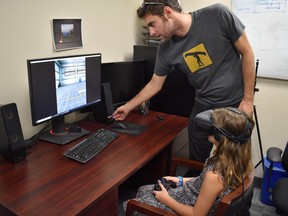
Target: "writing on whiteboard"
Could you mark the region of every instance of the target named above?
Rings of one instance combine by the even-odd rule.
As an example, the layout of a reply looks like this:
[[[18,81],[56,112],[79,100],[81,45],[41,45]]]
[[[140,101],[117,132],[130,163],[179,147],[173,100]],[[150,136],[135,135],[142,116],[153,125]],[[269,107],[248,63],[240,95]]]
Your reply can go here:
[[[232,4],[231,7],[234,12],[241,20],[245,26],[245,30],[247,34],[256,58],[260,60],[259,69],[259,76],[273,78],[288,79],[288,9],[287,0],[232,0]]]

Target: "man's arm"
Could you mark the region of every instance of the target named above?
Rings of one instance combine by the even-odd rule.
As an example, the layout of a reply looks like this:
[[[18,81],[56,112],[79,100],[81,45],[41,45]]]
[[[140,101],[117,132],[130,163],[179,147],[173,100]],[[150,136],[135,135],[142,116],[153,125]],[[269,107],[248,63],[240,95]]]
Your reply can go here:
[[[242,57],[242,70],[243,76],[244,94],[243,98],[239,106],[240,109],[252,115],[254,110],[253,107],[253,103],[255,83],[255,66],[254,55],[251,47],[246,34],[244,31],[243,33],[239,39],[235,42],[234,41],[234,45]]]
[[[134,109],[142,103],[149,100],[152,97],[160,91],[165,81],[167,76],[159,76],[155,74],[153,74],[152,78],[142,90],[133,98],[124,105],[119,107],[112,115],[115,120],[122,120],[128,115],[130,111]]]

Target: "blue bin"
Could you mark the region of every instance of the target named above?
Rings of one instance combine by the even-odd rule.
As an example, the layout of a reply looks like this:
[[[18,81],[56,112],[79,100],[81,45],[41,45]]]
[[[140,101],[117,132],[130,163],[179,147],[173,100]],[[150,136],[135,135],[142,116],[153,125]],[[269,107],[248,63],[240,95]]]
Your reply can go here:
[[[269,173],[269,169],[271,162],[267,157],[265,157],[264,162],[265,169],[264,170],[264,175],[262,181],[261,196],[260,198],[261,202],[267,205],[275,206],[274,205],[272,201],[271,193],[273,189],[275,182],[281,178],[288,177],[288,173],[286,173],[282,166],[281,162],[279,163],[274,162],[273,165],[273,170],[270,176],[269,183],[268,181]]]

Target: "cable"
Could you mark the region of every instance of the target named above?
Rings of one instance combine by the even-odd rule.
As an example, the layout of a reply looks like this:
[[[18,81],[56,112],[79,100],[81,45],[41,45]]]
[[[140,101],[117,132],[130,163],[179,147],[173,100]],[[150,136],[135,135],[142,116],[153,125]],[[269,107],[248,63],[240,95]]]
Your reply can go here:
[[[52,123],[50,120],[40,131],[31,137],[25,140],[25,147],[26,149],[31,147],[36,144],[36,143],[38,140],[38,136],[44,131],[45,131],[51,127]]]
[[[240,214],[241,215],[245,216],[245,211],[244,206],[245,206],[244,191],[245,193],[244,189],[245,191],[244,184],[244,179],[242,165],[241,165],[238,157],[240,149],[240,143],[238,143],[238,154],[236,155],[237,161],[239,165],[242,184],[242,196],[241,194],[242,200],[242,206]]]
[[[273,170],[273,161],[271,161],[270,164],[268,171],[268,176],[267,185],[266,189],[268,193],[271,193],[273,191],[271,190],[273,189],[269,190],[269,186],[270,180]]]

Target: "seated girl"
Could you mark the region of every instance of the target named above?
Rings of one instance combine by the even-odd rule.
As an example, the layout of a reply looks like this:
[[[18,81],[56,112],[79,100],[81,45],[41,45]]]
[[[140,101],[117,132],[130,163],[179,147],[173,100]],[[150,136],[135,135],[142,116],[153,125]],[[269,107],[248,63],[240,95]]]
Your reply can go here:
[[[235,108],[219,108],[210,112],[209,121],[212,129],[208,139],[216,148],[211,157],[205,163],[202,173],[198,177],[188,178],[165,176],[165,180],[170,180],[176,183],[177,187],[166,190],[163,185],[159,181],[161,191],[154,190],[154,185],[149,185],[141,186],[138,191],[135,199],[141,202],[181,215],[199,216],[206,215],[212,215],[215,209],[219,203],[222,197],[241,185],[245,178],[250,174],[253,169],[251,158],[251,141],[250,139],[254,123],[251,117]],[[127,206],[127,201],[123,204],[125,211]]]

